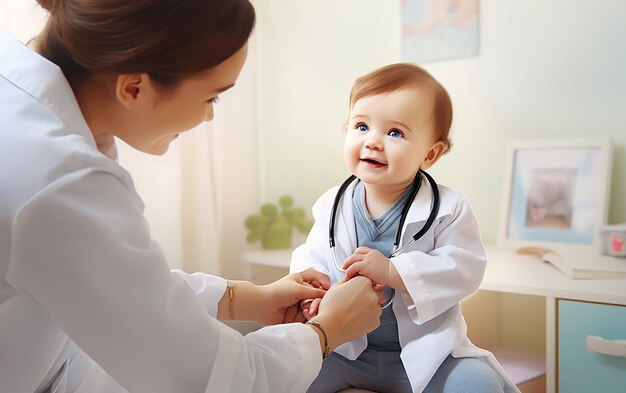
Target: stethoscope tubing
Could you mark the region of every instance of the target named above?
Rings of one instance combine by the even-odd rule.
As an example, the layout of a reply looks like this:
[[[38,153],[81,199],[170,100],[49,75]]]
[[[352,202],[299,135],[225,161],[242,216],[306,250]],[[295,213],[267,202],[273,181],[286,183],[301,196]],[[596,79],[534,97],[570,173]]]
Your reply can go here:
[[[440,207],[440,199],[438,187],[433,178],[423,170],[419,170],[411,186],[410,195],[404,207],[400,218],[394,239],[394,249],[389,257],[390,258],[394,257],[405,251],[412,244],[419,239],[430,229],[436,218]],[[402,230],[411,205],[421,186],[421,175],[425,176],[430,183],[433,195],[431,199],[431,211],[424,225],[408,242],[399,247]],[[339,204],[345,191],[352,182],[357,179],[355,175],[351,175],[343,182],[338,191],[332,207],[329,225],[329,242],[334,265],[338,271],[344,273],[348,270],[342,268],[337,259],[336,252],[335,235],[335,222]],[[388,301],[380,307],[384,309],[391,305],[395,294],[395,289]]]

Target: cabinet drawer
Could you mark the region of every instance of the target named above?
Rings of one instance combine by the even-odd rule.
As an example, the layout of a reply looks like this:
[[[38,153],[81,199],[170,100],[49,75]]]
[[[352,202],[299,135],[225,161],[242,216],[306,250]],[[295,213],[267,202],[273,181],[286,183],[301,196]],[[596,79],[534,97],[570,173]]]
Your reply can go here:
[[[626,340],[626,307],[566,300],[558,300],[558,392],[565,393],[592,392],[596,393],[623,392],[626,386],[626,357],[616,356],[587,351],[587,336],[594,336],[600,337],[606,340]],[[608,344],[611,352],[615,346],[612,342]]]

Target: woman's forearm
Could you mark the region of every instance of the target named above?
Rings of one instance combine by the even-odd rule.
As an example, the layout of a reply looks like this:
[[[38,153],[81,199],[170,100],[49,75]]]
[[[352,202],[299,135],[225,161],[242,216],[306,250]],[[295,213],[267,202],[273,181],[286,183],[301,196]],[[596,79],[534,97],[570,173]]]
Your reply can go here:
[[[229,280],[224,294],[218,304],[218,311],[217,316],[219,320],[241,320],[261,322],[266,311],[264,306],[265,302],[265,293],[263,286],[259,286],[246,281]]]

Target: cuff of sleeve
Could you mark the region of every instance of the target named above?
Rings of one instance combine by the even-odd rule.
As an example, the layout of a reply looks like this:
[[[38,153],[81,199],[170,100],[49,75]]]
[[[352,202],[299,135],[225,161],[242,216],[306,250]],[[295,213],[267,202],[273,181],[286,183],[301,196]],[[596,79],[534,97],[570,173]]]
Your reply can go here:
[[[236,331],[218,323],[219,331],[218,347],[209,379],[207,388],[205,393],[209,393],[214,392],[216,387],[231,386],[239,363],[239,358],[244,347],[242,336]]]
[[[413,322],[417,324],[422,324],[431,319],[434,315],[434,306],[432,297],[423,281],[421,274],[417,267],[418,263],[407,254],[402,254],[390,259],[403,280],[408,292],[401,292],[402,297],[410,317]],[[410,283],[403,279],[410,276]]]
[[[296,334],[289,336],[297,345],[302,361],[302,377],[293,387],[292,392],[305,392],[318,375],[322,365],[322,354],[319,342],[319,337],[313,329],[303,324],[292,324]]]
[[[226,291],[227,284],[227,280],[220,277],[210,275],[203,273],[197,273],[189,274],[179,269],[175,269],[171,271],[184,279],[198,297],[210,316],[217,318],[218,303]]]

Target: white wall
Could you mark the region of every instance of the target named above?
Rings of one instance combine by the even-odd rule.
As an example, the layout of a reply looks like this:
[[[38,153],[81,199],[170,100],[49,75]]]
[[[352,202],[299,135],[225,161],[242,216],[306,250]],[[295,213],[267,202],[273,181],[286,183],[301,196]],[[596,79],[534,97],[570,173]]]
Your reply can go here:
[[[425,65],[450,91],[455,107],[455,118],[452,135],[456,146],[431,171],[439,181],[467,194],[480,221],[484,239],[489,243],[496,240],[506,141],[512,138],[611,136],[615,146],[610,222],[626,221],[626,206],[623,202],[626,191],[626,76],[626,22],[626,2],[619,0],[578,1],[556,0],[500,1],[482,0],[480,6],[480,52],[477,57],[432,63]],[[260,89],[259,119],[261,162],[261,200],[273,200],[282,193],[293,193],[296,204],[309,208],[318,195],[347,176],[342,160],[342,125],[347,114],[348,93],[354,78],[378,66],[400,61],[400,1],[358,0],[332,1],[265,0],[261,5],[259,24],[263,27],[260,43],[259,71]]]
[[[342,126],[347,114],[347,96],[354,78],[381,65],[400,60],[400,0],[317,0],[255,0],[258,19],[250,56],[236,88],[226,94],[217,106],[215,124],[180,139],[164,157],[150,157],[121,148],[121,162],[131,171],[146,205],[146,215],[170,262],[176,266],[184,262],[192,268],[239,278],[246,273],[239,257],[243,250],[259,246],[246,244],[243,219],[265,201],[273,201],[284,192],[294,195],[296,204],[307,209],[322,192],[347,176],[342,159]],[[484,238],[491,243],[496,239],[504,156],[503,145],[511,137],[611,135],[615,146],[610,222],[626,221],[626,113],[623,107],[626,102],[626,25],[622,20],[626,12],[626,2],[618,0],[578,1],[557,0],[524,2],[481,0],[480,53],[478,57],[427,64],[427,68],[447,86],[455,102],[454,150],[431,170],[439,181],[466,192],[480,221]],[[0,11],[0,28],[27,40],[40,29],[44,16],[33,1],[1,0]],[[221,240],[216,248],[208,239],[216,238],[216,230]],[[218,132],[215,140],[199,133]],[[204,183],[214,171],[213,185]],[[218,214],[205,210],[212,205]]]

